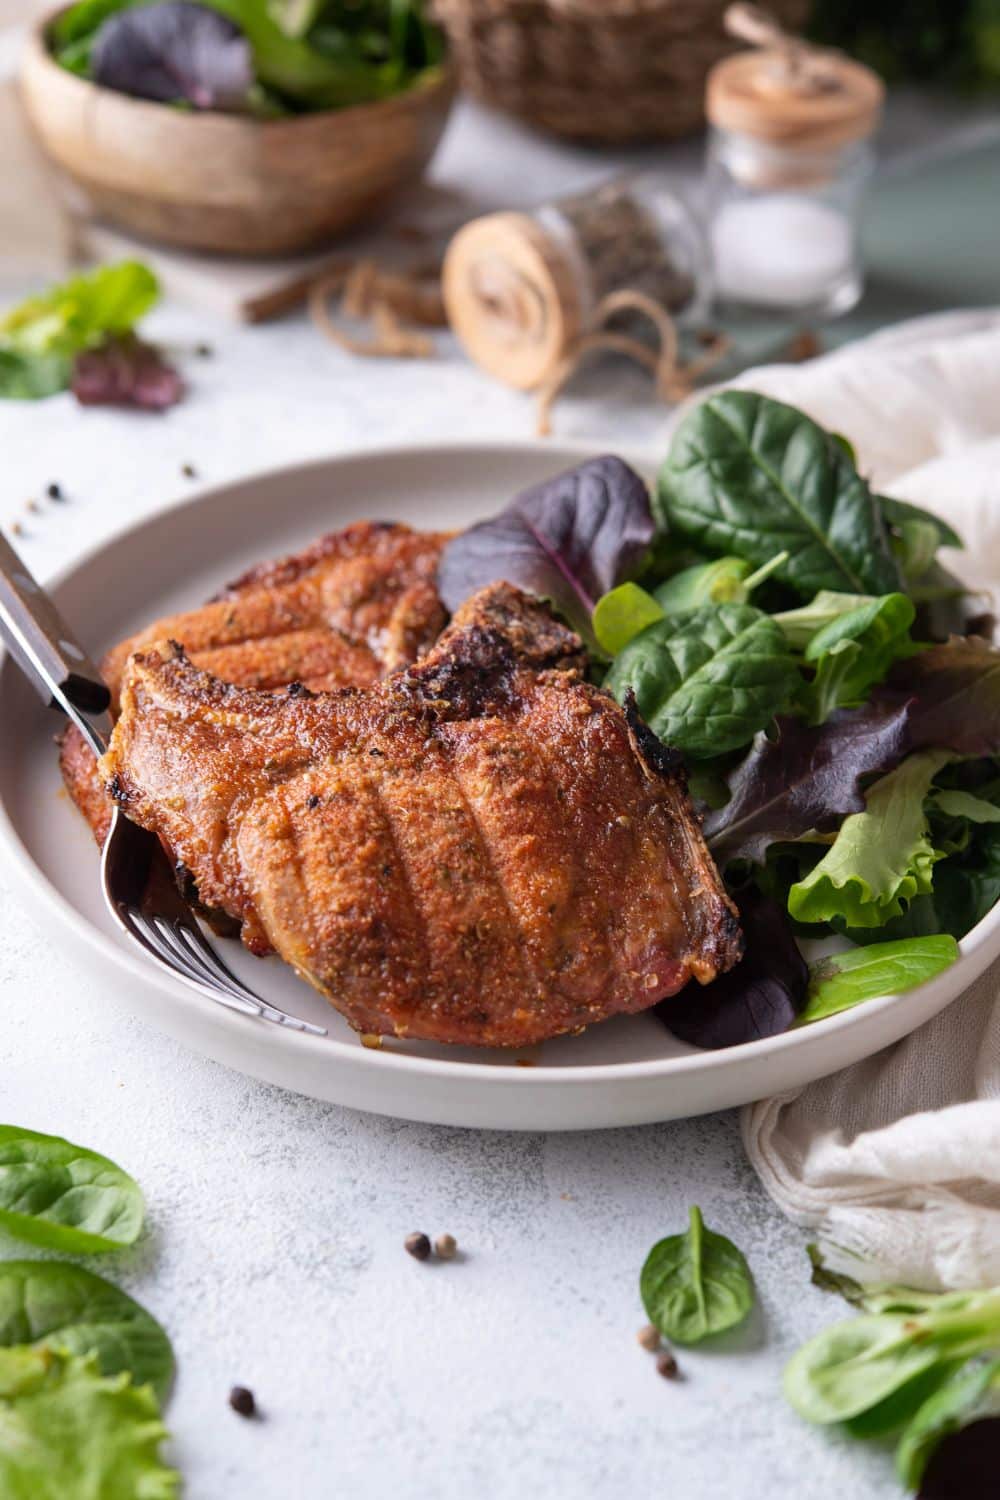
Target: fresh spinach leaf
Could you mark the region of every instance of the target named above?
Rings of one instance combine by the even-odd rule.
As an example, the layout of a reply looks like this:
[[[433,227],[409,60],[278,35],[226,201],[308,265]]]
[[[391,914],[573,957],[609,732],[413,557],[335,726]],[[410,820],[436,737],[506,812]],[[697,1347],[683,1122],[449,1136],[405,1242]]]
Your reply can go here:
[[[703,400],[679,426],[660,474],[654,503],[659,521],[711,553],[732,553],[760,566],[780,551],[789,554],[775,576],[805,597],[822,588],[879,595],[899,590],[901,580],[879,501],[858,473],[849,454],[838,441],[799,410],[752,392],[727,390]]]
[[[866,793],[865,811],[847,816],[827,854],[789,891],[789,913],[798,921],[808,923],[842,921],[852,928],[877,928],[903,913],[915,896],[932,891],[932,868],[937,855],[931,843],[924,803],[934,777],[951,757],[948,751],[925,751],[907,758],[898,768],[875,783]]]
[[[975,831],[966,849],[943,860],[934,871],[934,908],[940,929],[961,939],[1000,901],[1000,829],[995,825],[985,825]]]
[[[892,549],[900,568],[904,581],[909,588],[916,585],[926,576],[934,561],[940,542],[940,531],[932,520],[907,520],[898,527],[892,539]]]
[[[798,673],[779,628],[761,611],[749,605],[703,606],[701,609],[651,625],[625,647],[613,664],[604,685],[621,702],[633,691],[640,712],[663,743],[694,756],[714,756],[744,745],[793,699],[799,685]]]
[[[729,776],[730,800],[705,818],[705,833],[717,862],[725,864],[739,858],[762,863],[771,844],[796,840],[812,830],[832,831],[846,815],[859,811],[865,804],[859,785],[861,777],[885,771],[897,764],[908,749],[908,702],[899,700],[855,711],[839,710],[823,726],[811,727],[792,717],[779,718],[773,739],[760,734],[745,757]]]
[[[0,1228],[19,1239],[51,1249],[82,1254],[112,1251],[135,1242],[143,1223],[143,1200],[139,1187],[131,1177],[109,1159],[58,1137],[0,1124]]]
[[[946,788],[935,791],[931,798],[932,805],[950,817],[963,818],[975,824],[1000,824],[1000,805],[977,796],[970,792],[959,788]]]
[[[726,1237],[707,1228],[697,1205],[689,1210],[689,1227],[684,1233],[667,1237],[656,1244],[647,1257],[640,1276],[640,1291],[647,1315],[664,1336],[678,1344],[694,1344],[736,1326],[746,1318],[754,1302],[752,1275],[741,1251]]]
[[[790,610],[775,613],[773,617],[780,625],[789,643],[794,649],[803,650],[820,630],[856,610],[878,602],[877,597],[866,594],[853,594],[824,589],[819,591],[809,603]]]
[[[615,656],[637,635],[650,625],[664,617],[664,612],[654,597],[636,583],[626,582],[601,597],[596,604],[593,615],[593,630],[599,647],[610,656]]]
[[[867,1000],[903,993],[924,983],[952,965],[959,956],[957,942],[948,933],[855,947],[819,961],[811,966],[806,1004],[796,1024],[803,1025],[837,1014]]]
[[[22,1345],[53,1345],[77,1355],[95,1355],[101,1374],[110,1376],[127,1370],[136,1385],[151,1384],[161,1402],[166,1397],[175,1366],[169,1340],[158,1322],[137,1302],[106,1280],[77,1265],[45,1260],[0,1261],[0,1348]]]
[[[839,707],[859,706],[865,701],[873,684],[882,680],[895,660],[914,654],[909,632],[916,615],[915,605],[904,594],[894,593],[877,598],[844,613],[823,626],[809,639],[804,652],[804,661],[815,668],[815,676],[806,689],[806,700],[810,710],[810,723],[821,724]]]
[[[140,1500],[171,1500],[179,1493],[179,1475],[163,1463],[159,1450],[168,1433],[161,1421],[156,1399],[148,1387],[135,1388],[126,1373],[107,1378],[99,1373],[96,1360],[45,1347],[40,1351],[0,1350],[0,1491],[6,1500]]]
[[[754,571],[746,560],[736,557],[726,557],[691,565],[675,573],[655,589],[655,598],[665,615],[679,615],[708,604],[749,603],[752,593],[779,569],[787,559],[787,554],[781,553]]]
[[[920,1406],[903,1433],[896,1452],[896,1468],[902,1483],[910,1490],[918,1489],[932,1454],[949,1435],[986,1416],[994,1416],[1000,1409],[1000,1360],[964,1367]]]
[[[744,956],[736,966],[703,988],[688,987],[656,1007],[654,1011],[672,1033],[690,1045],[717,1050],[746,1043],[784,1032],[793,1024],[805,1001],[810,973],[796,943],[784,908],[751,885],[735,894],[745,943]]]
[[[645,482],[620,459],[608,455],[584,463],[520,494],[500,514],[457,535],[445,546],[438,571],[438,588],[446,607],[453,612],[475,591],[493,582],[506,581],[549,601],[585,640],[593,645],[592,615],[598,600],[640,569],[653,535],[653,523]]]

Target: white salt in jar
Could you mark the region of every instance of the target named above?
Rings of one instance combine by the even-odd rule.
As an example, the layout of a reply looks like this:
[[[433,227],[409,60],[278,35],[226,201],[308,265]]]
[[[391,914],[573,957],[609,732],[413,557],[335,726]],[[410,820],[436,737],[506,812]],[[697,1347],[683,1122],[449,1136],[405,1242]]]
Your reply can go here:
[[[860,297],[863,284],[859,229],[862,195],[875,159],[869,142],[879,118],[885,91],[874,72],[838,54],[819,52],[787,37],[773,44],[734,56],[716,65],[709,77],[706,106],[711,127],[707,179],[708,232],[717,300],[727,310],[769,311],[806,317],[832,317],[849,310]]]

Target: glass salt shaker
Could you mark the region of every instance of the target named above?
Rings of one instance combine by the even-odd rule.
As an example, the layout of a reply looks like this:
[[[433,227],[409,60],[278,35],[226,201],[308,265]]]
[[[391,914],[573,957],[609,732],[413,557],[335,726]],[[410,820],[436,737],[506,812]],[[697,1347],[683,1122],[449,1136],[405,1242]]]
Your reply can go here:
[[[717,64],[708,77],[706,107],[710,128],[707,176],[707,224],[718,303],[729,311],[815,318],[838,317],[858,303],[864,283],[858,236],[863,193],[875,161],[870,139],[879,121],[885,88],[875,72],[839,54],[823,52],[783,36],[775,44],[733,56]]]

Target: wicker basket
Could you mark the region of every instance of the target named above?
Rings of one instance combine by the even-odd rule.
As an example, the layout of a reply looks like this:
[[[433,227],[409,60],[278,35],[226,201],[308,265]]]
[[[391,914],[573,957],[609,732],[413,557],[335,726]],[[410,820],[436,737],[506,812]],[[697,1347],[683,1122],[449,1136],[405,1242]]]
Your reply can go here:
[[[680,137],[700,127],[704,120],[703,99],[706,75],[713,64],[740,45],[725,34],[722,19],[728,0],[433,0],[435,11],[449,38],[464,86],[477,97],[532,124],[570,138],[608,143]],[[808,13],[809,0],[770,0],[769,11],[786,26],[798,26]]]

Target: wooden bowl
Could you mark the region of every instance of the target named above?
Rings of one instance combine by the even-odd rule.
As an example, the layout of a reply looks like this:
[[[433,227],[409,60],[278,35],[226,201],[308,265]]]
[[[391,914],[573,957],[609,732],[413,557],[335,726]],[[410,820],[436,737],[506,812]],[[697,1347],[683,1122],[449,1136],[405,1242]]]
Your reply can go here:
[[[233,115],[185,113],[103,88],[69,73],[52,58],[46,38],[52,15],[36,26],[25,51],[20,83],[27,116],[45,154],[81,196],[92,214],[152,240],[200,250],[253,255],[280,255],[317,245],[380,210],[398,192],[419,178],[441,137],[455,89],[448,68],[432,69],[405,92],[375,103],[274,121],[257,121]]]

